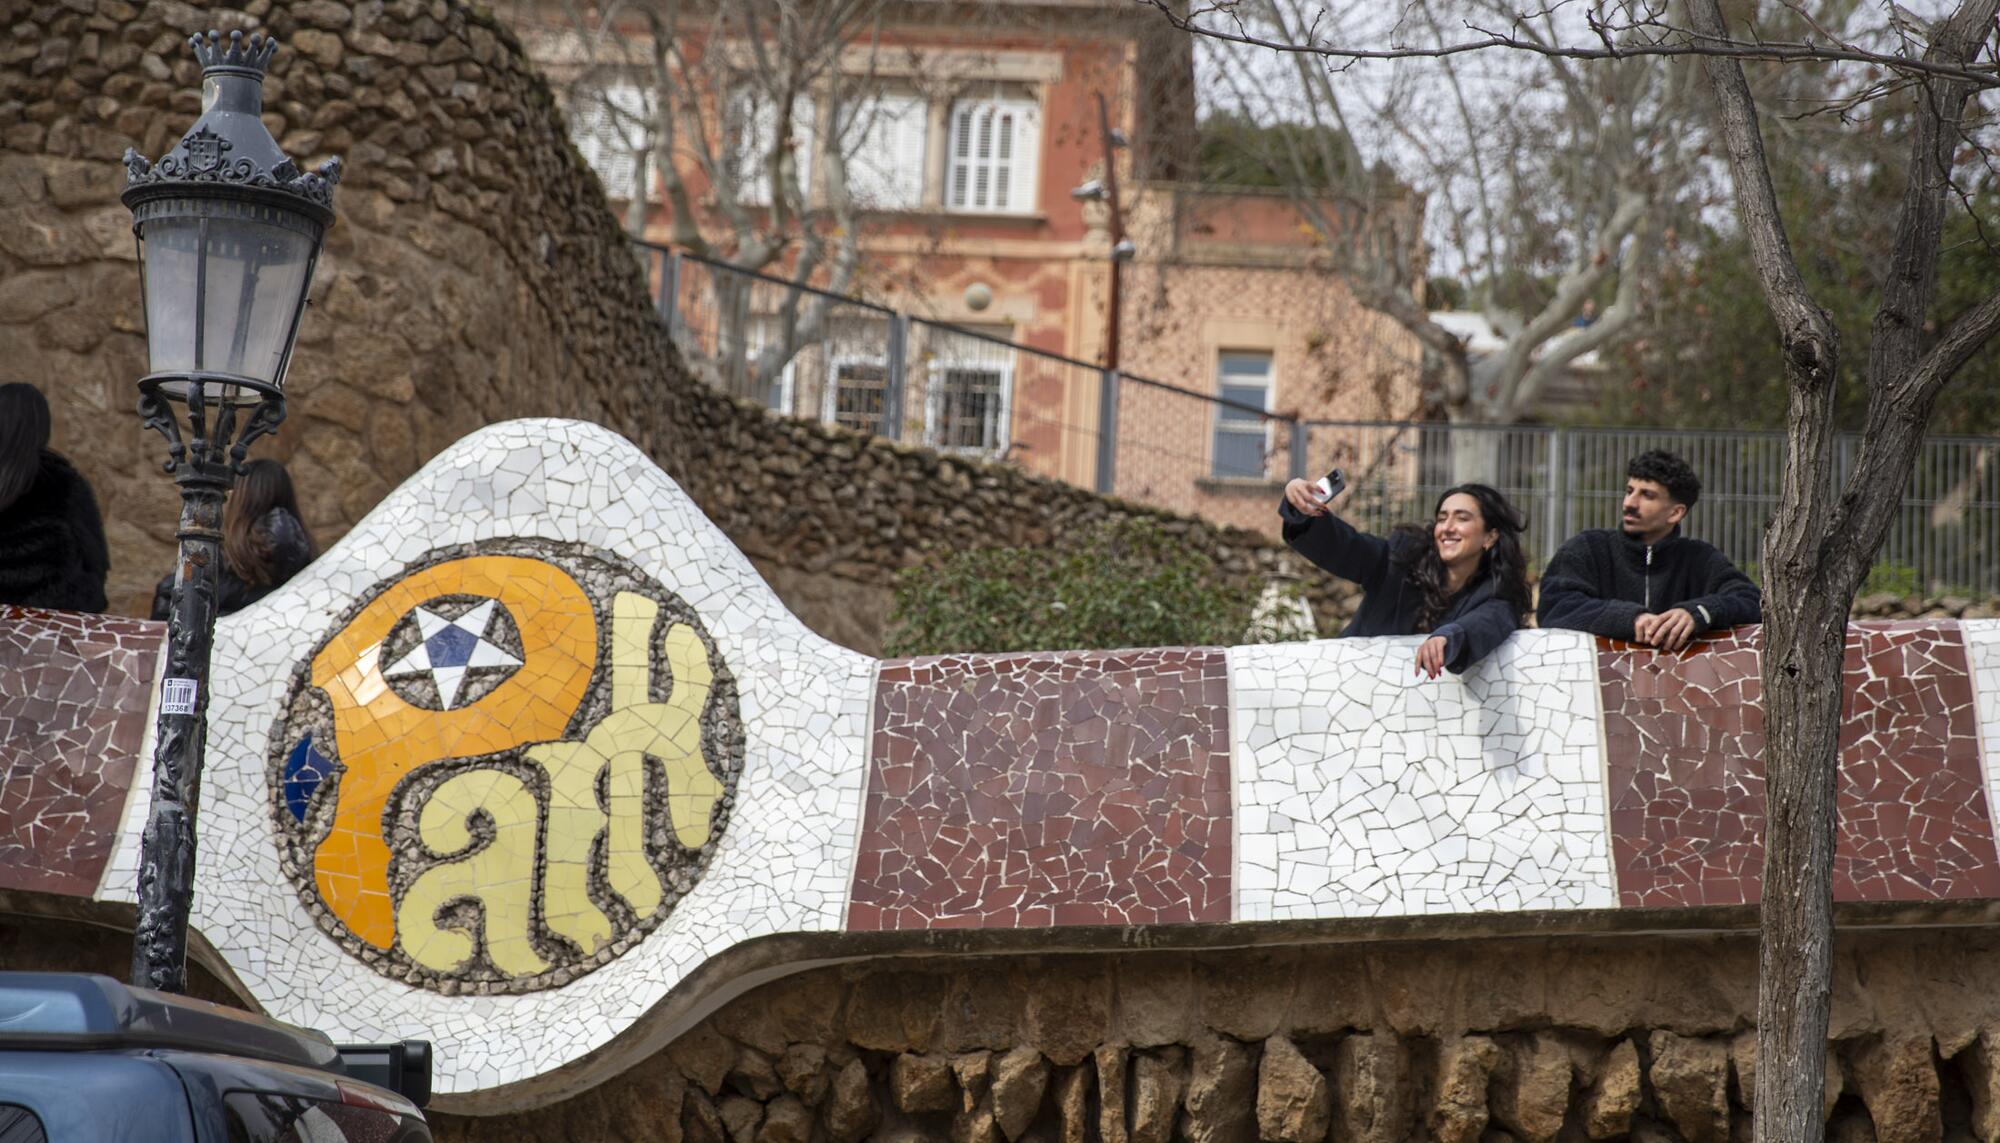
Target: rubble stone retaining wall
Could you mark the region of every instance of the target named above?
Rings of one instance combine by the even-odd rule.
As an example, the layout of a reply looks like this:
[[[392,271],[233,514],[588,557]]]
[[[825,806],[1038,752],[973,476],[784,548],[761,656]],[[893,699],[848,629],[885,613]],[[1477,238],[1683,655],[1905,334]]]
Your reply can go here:
[[[435,1116],[439,1141],[649,1139],[718,1143],[890,1140],[1017,1141],[1367,1143],[1592,1140],[1709,1143],[1748,1138],[1755,1065],[1755,932],[1733,930],[1596,936],[1456,937],[1198,952],[889,961],[817,970],[765,986],[728,1005],[652,1059],[587,1094],[526,1114],[480,1119]],[[2000,1139],[2000,930],[1984,924],[1952,929],[1845,928],[1838,944],[1828,1087],[1829,1139],[1893,1141]]]

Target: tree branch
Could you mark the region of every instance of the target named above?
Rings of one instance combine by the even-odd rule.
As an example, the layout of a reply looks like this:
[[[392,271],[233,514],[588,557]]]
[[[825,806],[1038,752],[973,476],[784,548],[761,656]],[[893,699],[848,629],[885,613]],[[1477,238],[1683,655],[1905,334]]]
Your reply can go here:
[[[1598,47],[1539,44],[1528,38],[1489,32],[1478,38],[1427,47],[1404,46],[1374,49],[1318,43],[1298,44],[1205,26],[1173,11],[1170,0],[1145,0],[1180,30],[1218,40],[1287,53],[1302,53],[1349,61],[1438,58],[1496,49],[1510,49],[1574,60],[1609,60],[1642,57],[1693,57],[1789,63],[1812,62],[1856,62],[1964,81],[1982,87],[2000,87],[2000,66],[1960,66],[1849,47],[1828,47],[1801,41],[1743,41],[1682,28],[1669,30],[1686,38],[1678,43],[1659,40],[1623,43],[1604,38]]]
[[[1781,479],[1780,501],[1807,519],[1825,519],[1824,502],[1829,493],[1834,435],[1831,431],[1839,338],[1828,314],[1811,296],[1801,276],[1783,224],[1749,86],[1738,60],[1712,57],[1703,61],[1717,100],[1719,124],[1726,146],[1741,219],[1768,307],[1779,327],[1787,363],[1787,379],[1792,391],[1787,414],[1787,433],[1791,446]],[[1820,559],[1824,537],[1804,528],[1780,528],[1767,532],[1767,557],[1782,560],[1803,583]],[[1689,18],[1711,39],[1725,36],[1719,0],[1689,0]],[[1797,600],[1768,600],[1766,606],[1798,606]]]

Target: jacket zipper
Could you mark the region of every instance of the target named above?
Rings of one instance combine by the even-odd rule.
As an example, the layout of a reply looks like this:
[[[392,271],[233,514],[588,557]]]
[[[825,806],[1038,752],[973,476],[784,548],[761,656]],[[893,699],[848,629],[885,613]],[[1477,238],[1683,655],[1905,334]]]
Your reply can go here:
[[[1650,584],[1651,568],[1653,560],[1653,545],[1648,544],[1645,553],[1644,596],[1644,608],[1650,614]]]

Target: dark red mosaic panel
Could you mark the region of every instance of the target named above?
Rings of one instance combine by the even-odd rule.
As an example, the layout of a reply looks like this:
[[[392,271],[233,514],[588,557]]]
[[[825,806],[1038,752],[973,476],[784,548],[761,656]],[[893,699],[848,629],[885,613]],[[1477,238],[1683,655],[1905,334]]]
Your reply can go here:
[[[0,784],[0,888],[92,895],[116,843],[121,814],[137,765],[165,625],[146,621],[0,606]]]
[[[1600,640],[1600,663],[1608,752],[1612,851],[1622,905],[1671,906],[1753,903],[1760,898],[1765,810],[1759,628],[1748,628],[1675,656]],[[1976,710],[1965,648],[1955,623],[1916,622],[1855,624],[1848,632],[1845,673],[1848,690],[1838,788],[1839,821],[1834,878],[1836,899],[1854,901],[2000,897],[2000,872],[1978,754]]]
[[[848,926],[859,930],[1229,921],[1232,843],[1226,665],[1221,651],[1183,649],[941,658],[883,663],[877,690],[870,783]]]

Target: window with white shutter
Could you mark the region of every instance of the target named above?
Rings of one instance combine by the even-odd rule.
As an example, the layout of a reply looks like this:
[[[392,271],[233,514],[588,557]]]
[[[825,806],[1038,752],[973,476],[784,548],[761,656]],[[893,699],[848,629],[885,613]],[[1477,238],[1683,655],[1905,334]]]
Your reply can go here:
[[[738,190],[738,201],[751,205],[768,205],[771,201],[769,169],[768,165],[778,127],[777,106],[762,92],[748,86],[736,88],[731,97],[723,128],[731,149],[732,174]],[[804,203],[804,190],[810,187],[811,162],[815,146],[813,127],[813,102],[807,97],[796,98],[790,124],[789,144],[797,183],[795,202]]]
[[[843,152],[850,156],[847,165],[848,186],[856,204],[865,209],[889,211],[918,209],[922,205],[929,129],[927,103],[917,94],[885,92],[863,101],[854,113],[853,127],[842,140]]]
[[[645,90],[633,85],[609,85],[577,94],[567,109],[571,138],[579,153],[599,176],[608,197],[628,202],[634,195],[641,166],[639,156],[647,144],[647,100]],[[646,189],[648,198],[652,197],[650,185]]]
[[[799,346],[792,346],[792,352],[774,378],[770,379],[764,388],[763,399],[767,407],[790,414],[795,396],[795,369],[798,363]],[[783,341],[785,324],[776,316],[760,316],[752,319],[746,340],[748,363],[755,364],[768,346]]]
[[[1039,115],[1036,103],[1022,99],[963,100],[953,105],[950,120],[945,202],[950,210],[977,213],[1027,213],[1035,208],[1035,184],[1038,167]]]

